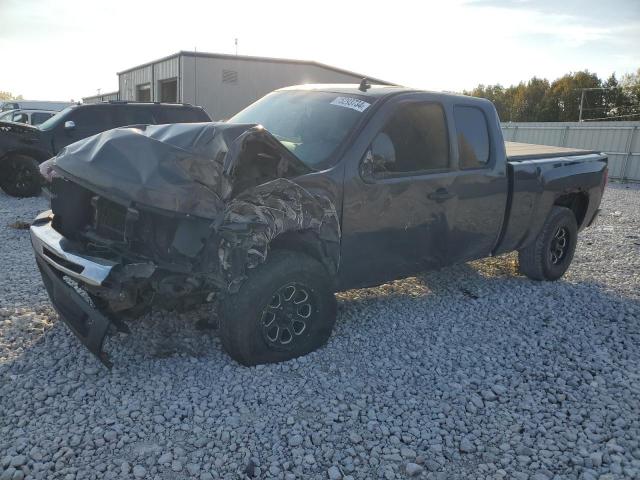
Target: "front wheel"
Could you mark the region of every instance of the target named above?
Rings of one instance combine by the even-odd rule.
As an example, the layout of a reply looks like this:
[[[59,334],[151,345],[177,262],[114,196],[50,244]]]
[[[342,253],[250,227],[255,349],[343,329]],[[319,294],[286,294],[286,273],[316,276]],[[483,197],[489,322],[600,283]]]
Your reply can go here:
[[[577,242],[577,223],[573,212],[565,207],[554,206],[551,211],[541,231],[536,239],[531,245],[519,250],[519,267],[521,272],[533,280],[556,280],[563,276],[572,261]]]
[[[0,178],[0,186],[8,195],[16,197],[28,197],[40,195],[42,183],[37,161],[30,157],[23,155],[13,155],[4,161],[2,167],[3,172]]]
[[[221,303],[220,336],[224,348],[233,359],[246,366],[284,361],[306,354],[320,347],[328,340],[336,320],[336,302],[328,275],[321,264],[307,255],[288,251],[273,251],[266,262],[248,271],[248,277],[237,293],[228,295]]]

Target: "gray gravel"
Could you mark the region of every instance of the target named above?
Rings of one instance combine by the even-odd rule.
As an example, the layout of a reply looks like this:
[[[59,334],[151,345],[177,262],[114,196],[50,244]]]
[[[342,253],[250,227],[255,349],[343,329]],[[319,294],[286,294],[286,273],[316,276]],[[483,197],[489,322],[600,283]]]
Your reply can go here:
[[[599,223],[582,233],[574,263],[565,279],[555,283],[535,283],[517,275],[513,255],[463,265],[374,288],[340,293],[338,326],[327,347],[305,357],[279,365],[243,369],[222,353],[215,331],[202,333],[194,325],[207,311],[189,315],[157,312],[132,326],[133,335],[110,338],[106,347],[116,366],[109,374],[78,342],[52,311],[35,266],[26,230],[9,227],[17,221],[28,221],[47,205],[43,198],[15,200],[0,193],[0,479],[183,478],[329,478],[333,479],[392,478],[599,479],[640,478],[640,188],[612,185],[607,190]]]

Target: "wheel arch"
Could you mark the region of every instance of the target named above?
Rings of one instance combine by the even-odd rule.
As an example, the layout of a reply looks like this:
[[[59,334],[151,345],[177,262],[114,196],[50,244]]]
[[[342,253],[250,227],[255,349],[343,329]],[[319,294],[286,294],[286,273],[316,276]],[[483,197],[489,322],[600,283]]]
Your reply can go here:
[[[28,157],[33,159],[40,163],[52,157],[52,155],[41,151],[29,149],[15,149],[3,153],[0,157],[0,165],[3,165],[6,161],[14,156],[18,156],[19,155]]]
[[[579,230],[583,227],[589,204],[589,197],[587,193],[582,191],[577,191],[573,192],[566,192],[559,195],[554,201],[553,205],[565,207],[571,210],[575,217]]]
[[[274,251],[279,251],[286,250],[301,253],[309,256],[322,264],[330,277],[334,282],[339,266],[339,245],[321,239],[319,234],[313,230],[308,229],[306,230],[293,230],[284,232],[274,238],[269,245],[269,250]]]

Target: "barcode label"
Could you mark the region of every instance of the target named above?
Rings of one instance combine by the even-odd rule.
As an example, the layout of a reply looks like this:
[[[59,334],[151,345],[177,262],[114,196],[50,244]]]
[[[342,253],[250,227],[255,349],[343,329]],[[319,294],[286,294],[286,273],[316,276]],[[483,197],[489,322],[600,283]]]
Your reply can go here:
[[[367,109],[371,104],[359,99],[350,97],[336,97],[330,104],[352,109],[357,111],[362,112]]]

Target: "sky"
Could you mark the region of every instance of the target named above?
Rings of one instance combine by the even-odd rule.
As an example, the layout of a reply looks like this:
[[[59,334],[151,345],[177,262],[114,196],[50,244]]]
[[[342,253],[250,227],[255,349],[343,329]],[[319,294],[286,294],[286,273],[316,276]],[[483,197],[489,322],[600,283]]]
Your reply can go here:
[[[238,38],[238,54],[313,60],[410,87],[441,91],[461,91],[482,84],[512,85],[535,76],[552,80],[568,72],[587,69],[605,78],[614,72],[619,76],[640,69],[640,0],[425,0],[381,2],[360,0],[271,1],[157,0],[0,0],[0,90],[38,100],[78,100],[84,96],[117,90],[117,72],[183,50],[235,54],[234,39]]]

